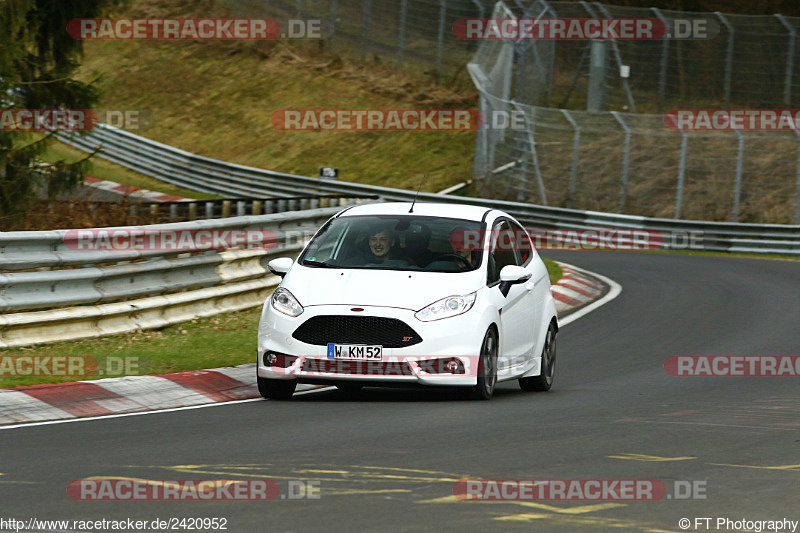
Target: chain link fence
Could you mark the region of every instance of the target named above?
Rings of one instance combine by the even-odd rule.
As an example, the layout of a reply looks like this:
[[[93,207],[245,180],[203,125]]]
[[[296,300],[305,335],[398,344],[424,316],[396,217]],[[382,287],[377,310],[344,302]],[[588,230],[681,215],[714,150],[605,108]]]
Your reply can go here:
[[[284,18],[322,19],[333,23],[333,34],[325,43],[334,50],[401,66],[422,67],[438,76],[460,74],[477,48],[477,42],[458,39],[451,30],[458,19],[474,17],[488,17],[493,8],[494,0],[230,0],[231,10],[253,16]]]
[[[674,27],[676,20],[708,20],[710,26],[719,27],[719,33],[712,39],[611,40],[611,52],[606,75],[607,108],[619,111],[664,111],[691,102],[698,105],[788,107],[800,104],[800,48],[796,45],[800,22],[799,17],[738,15],[715,12],[693,12],[617,6],[585,1],[567,2],[535,0],[521,13],[527,18],[639,18],[660,19],[669,27]],[[517,88],[515,99],[523,103],[548,107],[582,108],[589,81],[589,41],[523,41],[517,44],[519,65],[533,65],[532,71]],[[628,78],[621,77],[620,69],[623,65],[630,68]]]
[[[736,34],[741,43],[734,48],[735,62],[726,64],[725,47],[708,41],[671,41],[668,46],[698,47],[687,55],[684,50],[682,67],[659,77],[664,41],[621,41],[611,50],[609,71],[627,63],[633,72],[646,65],[652,75],[640,83],[608,76],[607,92],[616,97],[619,111],[589,112],[555,107],[568,105],[579,93],[585,97],[587,87],[572,77],[565,89],[559,85],[559,66],[571,55],[578,62],[587,49],[585,41],[484,41],[467,68],[481,95],[480,107],[485,117],[515,112],[524,117],[524,128],[499,130],[481,129],[478,134],[474,171],[479,195],[563,207],[657,217],[762,223],[800,223],[800,132],[693,132],[672,130],[666,127],[663,114],[635,113],[638,95],[646,93],[656,107],[663,87],[663,100],[679,108],[715,107],[734,98],[747,98],[751,105],[766,106],[796,99],[794,81],[778,66],[787,64],[787,43],[781,34],[756,33],[752,30]],[[652,16],[654,11],[574,2],[547,2],[536,0],[526,11],[526,17],[604,17],[606,13],[627,17]],[[761,45],[739,55],[738,47],[747,46],[746,35],[762,35]],[[748,17],[761,29],[767,17],[720,16],[742,26]],[[694,86],[678,74],[682,70],[703,74],[703,81]],[[505,18],[511,11],[503,2],[497,4],[491,17]],[[781,62],[764,65],[766,51]],[[638,50],[636,57],[626,53],[626,47]],[[608,107],[616,107],[612,97]],[[727,40],[723,32],[717,39]]]

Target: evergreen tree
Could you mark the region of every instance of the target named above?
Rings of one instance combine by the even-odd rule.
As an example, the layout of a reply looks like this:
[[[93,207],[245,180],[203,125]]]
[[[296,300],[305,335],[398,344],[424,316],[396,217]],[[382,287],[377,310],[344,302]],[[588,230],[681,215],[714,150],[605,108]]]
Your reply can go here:
[[[74,18],[96,18],[107,4],[116,3],[114,0],[0,0],[0,109],[90,109],[99,96],[94,86],[73,79],[82,51],[82,41],[71,38],[66,31],[67,23]],[[38,165],[37,158],[52,140],[52,133],[41,138],[21,131],[0,131],[0,216],[19,214],[30,208],[35,198],[37,183],[51,195],[68,190],[81,182],[86,169],[86,161],[68,164],[61,161],[51,166]]]

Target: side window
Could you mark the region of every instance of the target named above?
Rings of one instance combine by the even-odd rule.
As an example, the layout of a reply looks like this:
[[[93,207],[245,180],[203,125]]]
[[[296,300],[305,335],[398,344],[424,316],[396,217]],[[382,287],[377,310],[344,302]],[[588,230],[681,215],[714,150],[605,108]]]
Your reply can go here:
[[[529,235],[523,228],[513,221],[509,221],[509,225],[514,233],[514,241],[516,244],[515,248],[518,255],[518,265],[525,266],[531,261],[533,254],[533,245]]]
[[[514,240],[513,232],[507,220],[501,220],[493,226],[491,236],[491,243],[488,266],[487,277],[487,285],[499,281],[499,274],[503,267],[510,265],[519,265],[521,264]]]

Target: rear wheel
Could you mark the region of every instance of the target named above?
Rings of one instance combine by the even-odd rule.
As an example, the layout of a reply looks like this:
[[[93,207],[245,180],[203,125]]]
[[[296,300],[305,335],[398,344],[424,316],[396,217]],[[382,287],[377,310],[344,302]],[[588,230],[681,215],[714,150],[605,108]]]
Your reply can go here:
[[[277,400],[286,400],[292,398],[296,387],[296,380],[280,380],[264,378],[257,376],[258,389],[263,398]]]
[[[478,373],[478,378],[476,386],[469,390],[469,398],[476,400],[488,400],[492,398],[497,381],[498,334],[494,328],[490,328],[487,332],[481,345]]]
[[[554,373],[556,358],[556,328],[555,324],[551,323],[547,332],[541,358],[541,373],[537,376],[527,377],[519,379],[520,388],[525,391],[548,391],[552,386],[554,378]]]

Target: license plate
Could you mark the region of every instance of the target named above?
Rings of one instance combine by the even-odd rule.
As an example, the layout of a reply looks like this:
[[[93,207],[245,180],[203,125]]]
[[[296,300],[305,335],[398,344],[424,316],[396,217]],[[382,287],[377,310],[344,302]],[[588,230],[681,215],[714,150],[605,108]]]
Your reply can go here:
[[[327,346],[327,359],[334,359],[361,360],[376,360],[380,361],[382,358],[382,345],[350,345],[329,343]]]

